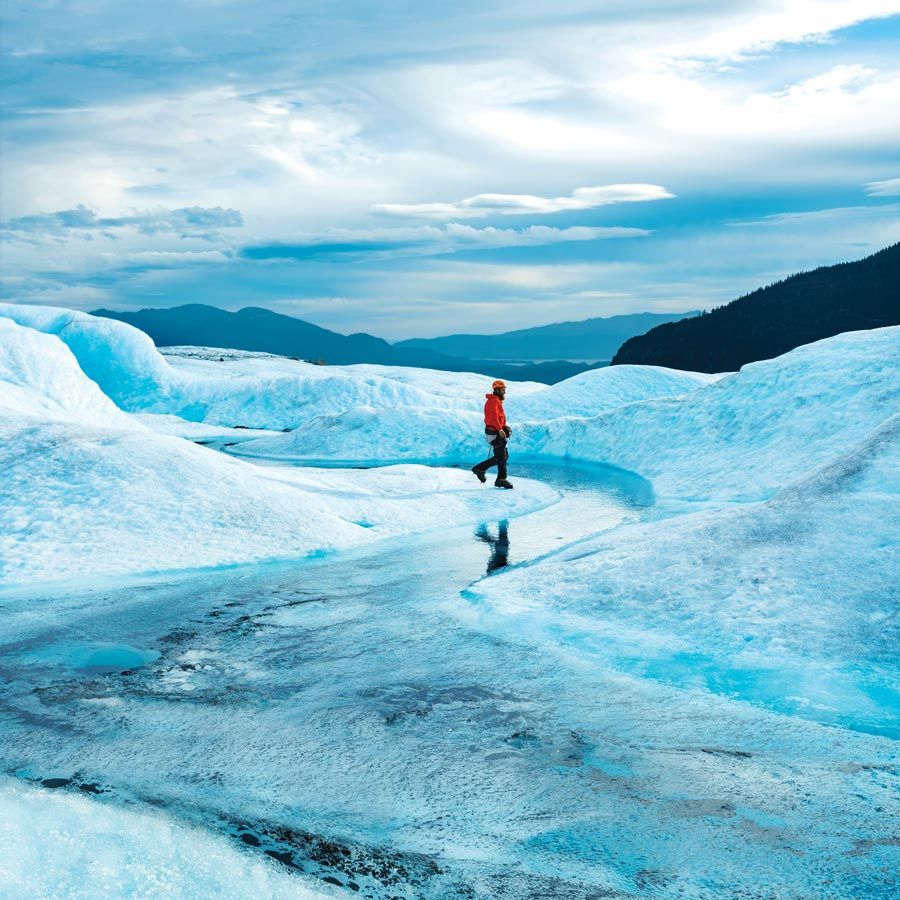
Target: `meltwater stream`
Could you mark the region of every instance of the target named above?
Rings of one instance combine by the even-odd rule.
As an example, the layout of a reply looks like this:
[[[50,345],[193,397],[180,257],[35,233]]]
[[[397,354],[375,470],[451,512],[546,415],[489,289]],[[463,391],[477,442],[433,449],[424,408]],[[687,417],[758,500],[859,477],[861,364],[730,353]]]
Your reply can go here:
[[[529,516],[382,544],[318,561],[256,565],[113,588],[0,600],[4,626],[0,657],[0,760],[6,773],[53,789],[87,792],[97,804],[145,804],[234,840],[236,845],[366,897],[876,896],[888,882],[892,839],[882,831],[893,773],[889,740],[798,720],[712,694],[590,666],[562,644],[552,653],[505,629],[502,635],[479,625],[461,591],[471,582],[633,517],[653,501],[646,481],[616,470],[543,465],[524,473],[550,482],[564,493],[561,503]]]

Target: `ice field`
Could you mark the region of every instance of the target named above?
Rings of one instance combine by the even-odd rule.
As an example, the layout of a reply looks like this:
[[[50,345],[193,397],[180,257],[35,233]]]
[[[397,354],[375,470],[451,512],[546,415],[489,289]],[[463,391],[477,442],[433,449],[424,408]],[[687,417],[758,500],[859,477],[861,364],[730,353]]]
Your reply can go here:
[[[258,354],[178,347],[161,356],[144,335],[121,323],[50,308],[0,305],[0,760],[0,896],[217,896],[522,897],[891,897],[898,889],[898,599],[900,595],[900,328],[844,334],[719,377],[638,366],[596,370],[553,386],[509,384],[513,492],[482,487],[466,469],[487,450],[478,433],[486,377],[371,366],[324,367]]]

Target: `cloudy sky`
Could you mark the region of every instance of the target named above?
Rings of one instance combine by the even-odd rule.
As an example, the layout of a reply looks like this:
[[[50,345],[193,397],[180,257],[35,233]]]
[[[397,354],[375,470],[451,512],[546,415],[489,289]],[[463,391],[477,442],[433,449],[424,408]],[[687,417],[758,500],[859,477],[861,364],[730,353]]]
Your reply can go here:
[[[716,0],[459,0],[451,4],[417,0],[186,0],[136,4],[119,0],[5,0],[2,26],[2,295],[15,301],[95,309],[207,303],[228,308],[262,305],[344,332],[366,330],[391,339],[464,331],[495,332],[549,322],[628,312],[706,309],[799,269],[862,257],[900,238],[900,0],[794,0],[743,2]]]

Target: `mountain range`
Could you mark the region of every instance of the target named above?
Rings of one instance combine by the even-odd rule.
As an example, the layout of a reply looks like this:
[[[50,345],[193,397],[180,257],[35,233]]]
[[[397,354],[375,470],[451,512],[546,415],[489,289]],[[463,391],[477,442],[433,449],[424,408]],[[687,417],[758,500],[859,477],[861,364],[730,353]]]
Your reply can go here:
[[[900,324],[900,244],[894,244],[862,260],[823,267],[793,275],[698,316],[671,323],[661,324],[644,334],[626,340],[613,359],[612,364],[643,364],[710,373],[735,371],[748,362],[776,357],[798,346],[814,342],[840,333]]]
[[[394,344],[366,333],[344,335],[268,309],[249,307],[233,312],[202,304],[133,311],[96,310],[94,314],[127,322],[148,334],[158,346],[191,345],[259,351],[334,364],[366,363],[482,373],[486,376],[551,384],[606,364],[642,364],[709,373],[734,371],[749,362],[778,356],[796,347],[844,332],[900,324],[900,243],[865,258],[796,274],[707,312],[672,314],[639,313],[527,328],[494,335],[456,334],[436,338],[403,340]]]
[[[566,322],[512,331],[495,335],[457,334],[429,339],[412,339],[398,342],[395,347],[428,350],[453,356],[495,360],[553,360],[557,359],[597,361],[610,361],[623,342],[635,335],[639,335],[658,325],[698,315],[698,311],[684,313],[661,314],[646,312]]]
[[[342,365],[364,363],[430,368],[445,371],[472,371],[513,380],[531,380],[552,384],[597,366],[566,361],[572,358],[607,360],[625,337],[638,333],[664,317],[648,314],[587,320],[581,323],[564,323],[493,336],[456,336],[420,341],[406,341],[394,344],[365,333],[345,335],[263,308],[249,307],[233,312],[200,303],[170,308],[129,311],[95,310],[92,314],[123,321],[147,333],[158,346],[191,345],[260,351]],[[455,338],[468,337],[468,347],[495,351],[481,356],[450,352],[461,345]],[[509,363],[509,359],[545,359],[549,361],[521,365]],[[584,338],[585,334],[594,336],[596,343]],[[449,342],[450,350],[442,350],[443,342]],[[603,323],[609,323],[607,333]]]

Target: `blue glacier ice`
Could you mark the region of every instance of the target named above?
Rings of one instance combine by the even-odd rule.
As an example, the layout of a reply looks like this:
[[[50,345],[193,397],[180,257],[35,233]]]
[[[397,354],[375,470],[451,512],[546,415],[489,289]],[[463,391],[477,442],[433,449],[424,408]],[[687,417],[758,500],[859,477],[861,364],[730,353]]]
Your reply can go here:
[[[559,897],[892,897],[898,891],[898,598],[900,594],[900,328],[841,335],[720,377],[636,367],[598,371],[576,384],[518,386],[511,493],[482,488],[465,469],[445,468],[484,451],[476,428],[483,377],[366,367],[311,373],[291,360],[193,350],[164,360],[138,333],[68,311],[0,306],[0,761],[0,895],[182,896]],[[237,424],[294,430],[262,435],[226,427]],[[373,470],[345,466],[404,461]]]

